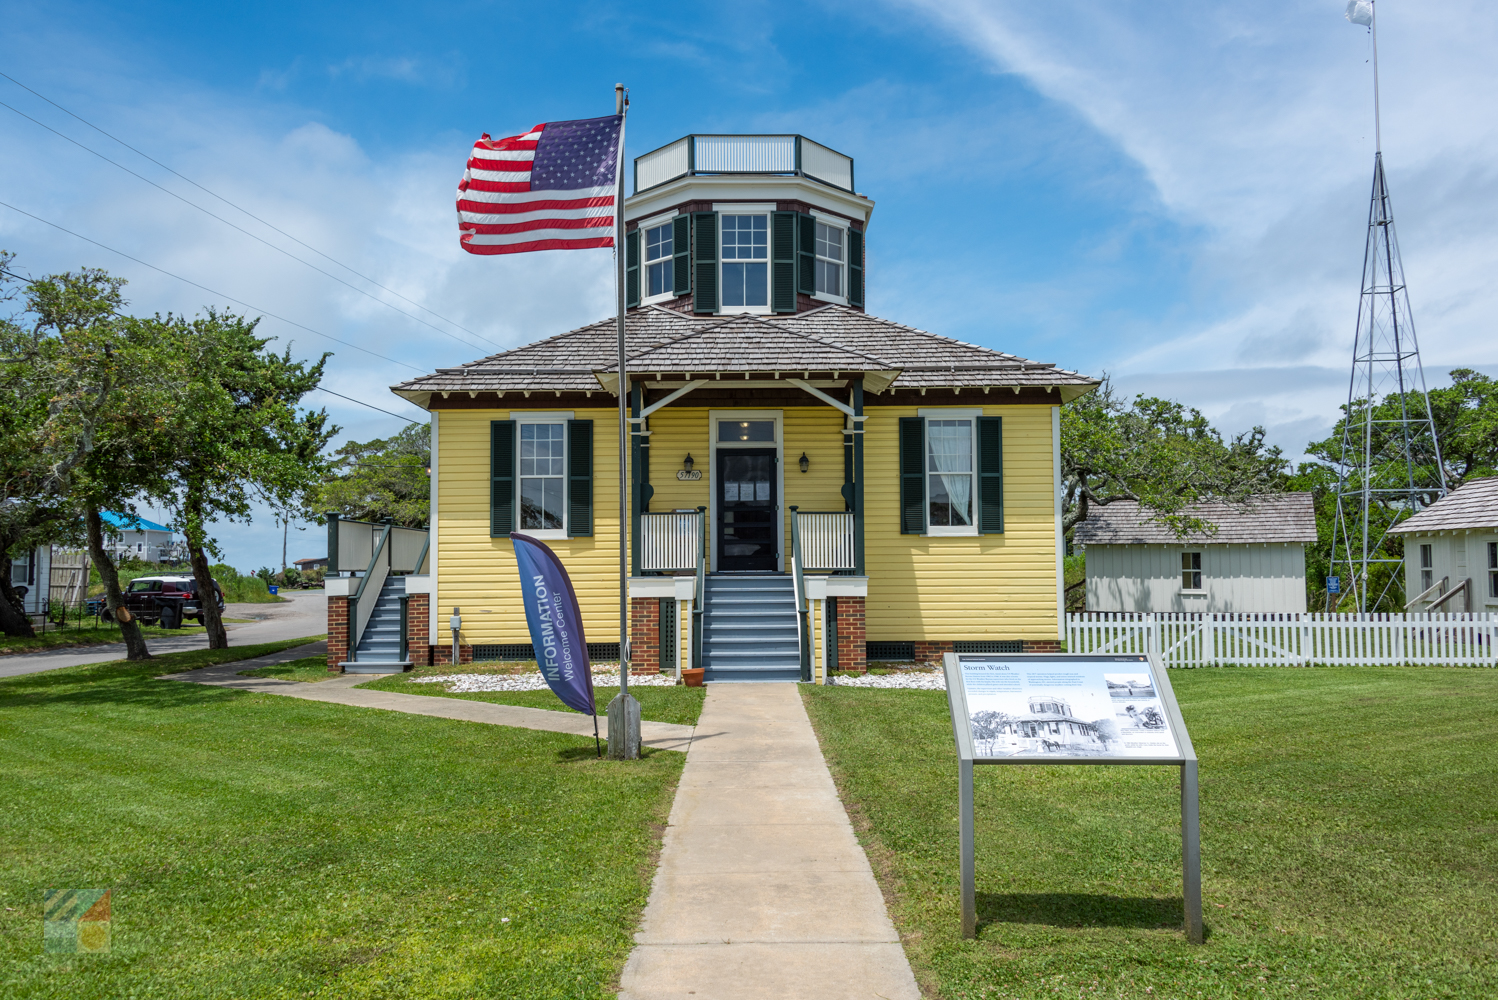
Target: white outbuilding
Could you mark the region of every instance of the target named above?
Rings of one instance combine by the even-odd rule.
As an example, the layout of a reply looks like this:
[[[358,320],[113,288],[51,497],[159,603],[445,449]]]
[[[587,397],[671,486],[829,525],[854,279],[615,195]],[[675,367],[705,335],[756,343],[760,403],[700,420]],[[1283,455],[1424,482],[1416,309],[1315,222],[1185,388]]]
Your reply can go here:
[[[1471,480],[1390,530],[1404,536],[1407,610],[1414,612],[1456,612],[1477,611],[1498,612],[1498,476]]]
[[[1189,507],[1187,512],[1217,526],[1214,533],[1192,533],[1183,538],[1132,501],[1120,501],[1094,508],[1074,530],[1074,544],[1086,552],[1086,610],[1104,612],[1306,612],[1306,545],[1317,541],[1317,528],[1311,493],[1264,494],[1244,504],[1210,503]]]

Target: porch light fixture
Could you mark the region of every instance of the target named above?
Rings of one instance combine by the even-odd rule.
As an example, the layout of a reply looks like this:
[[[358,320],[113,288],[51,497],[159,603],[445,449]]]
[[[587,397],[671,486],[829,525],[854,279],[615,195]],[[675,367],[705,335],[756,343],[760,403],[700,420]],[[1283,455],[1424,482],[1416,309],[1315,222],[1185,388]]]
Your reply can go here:
[[[803,450],[803,454],[800,456],[799,463],[799,468],[802,473],[808,472],[809,468],[809,460],[807,455]]]
[[[683,469],[688,472],[692,471],[694,463],[695,462],[689,452],[683,460]]]

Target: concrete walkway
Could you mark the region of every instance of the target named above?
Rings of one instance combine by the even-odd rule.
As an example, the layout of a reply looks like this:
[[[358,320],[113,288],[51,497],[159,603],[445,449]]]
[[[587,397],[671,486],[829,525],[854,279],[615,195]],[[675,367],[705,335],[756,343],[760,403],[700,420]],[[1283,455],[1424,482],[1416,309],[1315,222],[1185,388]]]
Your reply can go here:
[[[854,1000],[918,1000],[920,993],[868,862],[841,803],[794,684],[719,684],[711,685],[673,807],[649,901],[621,982],[620,1000]]]
[[[238,661],[165,676],[160,679],[189,682],[253,692],[279,695],[314,701],[482,723],[564,733],[591,738],[593,734],[593,718],[573,712],[554,711],[440,696],[412,695],[355,687],[373,679],[369,674],[342,674],[325,681],[305,682],[238,676],[243,671],[326,653],[326,642],[319,642],[263,657]],[[648,721],[642,722],[642,743],[658,749],[685,750],[692,742],[693,726]],[[606,732],[606,720],[600,720],[600,732]]]
[[[287,591],[284,603],[252,604],[228,604],[224,613],[228,618],[253,618],[253,621],[225,625],[231,646],[250,645],[322,634],[326,632],[326,596],[323,590]],[[40,652],[0,656],[0,678],[43,672],[61,668],[123,659],[126,655],[126,646],[122,643],[67,647]],[[208,648],[206,631],[194,630],[186,635],[147,639],[148,648],[154,655]]]

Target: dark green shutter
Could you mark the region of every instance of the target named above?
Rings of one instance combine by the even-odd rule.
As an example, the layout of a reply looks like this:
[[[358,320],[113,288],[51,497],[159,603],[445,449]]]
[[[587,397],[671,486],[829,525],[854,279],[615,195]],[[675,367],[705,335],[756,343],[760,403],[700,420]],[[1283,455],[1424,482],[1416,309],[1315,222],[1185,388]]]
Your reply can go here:
[[[908,417],[899,419],[899,450],[901,534],[925,534],[927,509],[925,482],[925,419],[920,417]]]
[[[491,537],[505,537],[515,530],[516,457],[516,423],[512,420],[500,421],[491,421]]]
[[[689,253],[690,243],[690,215],[679,215],[672,221],[673,229],[673,293],[678,296],[688,294],[691,289],[691,262]]]
[[[797,289],[800,293],[810,295],[815,294],[816,220],[812,215],[798,215],[797,276]]]
[[[864,233],[849,229],[848,234],[848,266],[847,297],[850,305],[862,306],[864,302]]]
[[[694,296],[693,310],[697,313],[716,313],[719,307],[718,256],[718,213],[695,213],[693,221],[694,244],[693,248]]]
[[[775,312],[793,314],[796,310],[796,236],[797,214],[789,212],[776,212],[772,218],[772,307]]]
[[[640,264],[640,233],[638,229],[626,235],[626,305],[631,308],[639,306],[641,297]]]
[[[977,421],[978,439],[978,521],[980,534],[1003,533],[1003,470],[1002,417],[979,417]]]
[[[568,443],[567,520],[568,537],[593,536],[593,420],[567,420]]]

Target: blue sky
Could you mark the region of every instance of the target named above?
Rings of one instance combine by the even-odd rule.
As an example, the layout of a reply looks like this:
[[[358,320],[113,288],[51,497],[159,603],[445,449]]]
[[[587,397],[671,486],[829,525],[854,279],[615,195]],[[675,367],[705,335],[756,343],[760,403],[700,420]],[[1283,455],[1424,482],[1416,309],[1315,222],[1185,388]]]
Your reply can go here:
[[[799,131],[855,157],[859,189],[877,202],[869,240],[869,311],[915,326],[1093,374],[1110,371],[1125,391],[1165,395],[1202,408],[1229,432],[1260,424],[1292,455],[1328,430],[1345,392],[1373,151],[1367,32],[1345,23],[1340,0],[1266,0],[1255,5],[1191,2],[809,2],[794,4],[70,4],[1,1],[0,69],[230,200],[471,332],[420,313],[446,337],[238,233],[0,107],[0,199],[184,277],[392,359],[394,364],[267,318],[262,328],[306,355],[332,349],[330,389],[420,418],[385,388],[412,372],[461,362],[608,315],[613,292],[608,250],[475,259],[457,250],[452,200],[467,149],[480,132],[511,135],[542,121],[607,114],[616,79],[632,88],[629,157],[693,131]],[[1491,100],[1498,36],[1488,4],[1380,1],[1385,153],[1417,324],[1431,381],[1455,365],[1498,368],[1492,319],[1498,299],[1498,111]],[[0,243],[33,275],[91,264],[127,276],[134,311],[194,311],[221,300],[0,207]],[[1,79],[0,100],[305,258],[310,254]],[[280,530],[263,517],[217,531],[230,562],[244,569],[279,561]],[[401,422],[324,394],[319,399],[356,440],[393,433]],[[317,528],[292,532],[290,559],[323,552]],[[323,262],[318,263],[413,314],[417,309]]]

